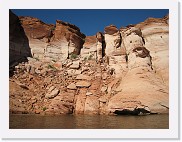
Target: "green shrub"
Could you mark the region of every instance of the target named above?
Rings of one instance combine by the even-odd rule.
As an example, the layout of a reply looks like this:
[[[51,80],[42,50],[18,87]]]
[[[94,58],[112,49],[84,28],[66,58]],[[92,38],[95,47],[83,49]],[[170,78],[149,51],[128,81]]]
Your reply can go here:
[[[48,64],[47,68],[50,69],[57,70],[55,67],[50,64]]]
[[[70,59],[75,59],[79,56],[78,55],[73,53],[73,54],[70,55]]]
[[[48,108],[45,107],[43,107],[42,110],[44,111]]]

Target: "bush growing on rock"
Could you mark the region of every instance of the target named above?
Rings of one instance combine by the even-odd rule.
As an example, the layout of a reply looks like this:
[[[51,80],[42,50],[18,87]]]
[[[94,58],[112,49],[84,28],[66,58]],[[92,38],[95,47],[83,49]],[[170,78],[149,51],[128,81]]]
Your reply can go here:
[[[70,57],[70,59],[74,59],[78,58],[78,55],[76,54],[71,54]]]
[[[57,70],[53,65],[49,64],[48,64],[47,68],[50,69]]]
[[[48,108],[45,107],[43,107],[42,110],[44,111]]]

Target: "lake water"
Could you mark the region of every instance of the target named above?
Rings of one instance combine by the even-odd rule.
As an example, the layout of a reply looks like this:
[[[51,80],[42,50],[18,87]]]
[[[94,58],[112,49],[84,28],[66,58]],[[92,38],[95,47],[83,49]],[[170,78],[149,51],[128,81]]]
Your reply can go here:
[[[117,116],[97,115],[69,115],[49,116],[33,115],[29,115],[25,114],[27,115],[10,115],[10,121],[9,119],[10,125],[10,129],[169,129],[169,115],[167,114],[154,115],[140,116]]]

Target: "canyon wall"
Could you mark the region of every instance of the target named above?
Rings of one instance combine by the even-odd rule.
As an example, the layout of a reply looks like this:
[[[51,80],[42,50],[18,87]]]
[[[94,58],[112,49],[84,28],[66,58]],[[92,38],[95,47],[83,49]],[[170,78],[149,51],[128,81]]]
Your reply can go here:
[[[85,36],[85,35],[81,33],[79,28],[74,25],[58,20],[56,21],[56,25],[50,24],[46,24],[40,20],[36,18],[30,17],[22,17],[22,16],[18,18],[20,18],[21,22],[26,34],[29,39],[29,43],[33,57],[38,59],[51,61],[52,60],[65,60],[69,58],[72,54],[79,55],[84,42]]]
[[[22,25],[28,38],[29,44],[33,58],[28,58],[28,62],[17,65],[14,76],[10,78],[10,112],[15,113],[59,114],[132,114],[134,115],[160,113],[168,113],[169,109],[169,47],[168,43],[169,39],[169,27],[168,23],[169,17],[165,16],[164,18],[149,18],[143,22],[135,25],[129,25],[119,29],[113,25],[106,26],[103,33],[99,32],[92,36],[86,36],[80,32],[80,29],[74,25],[58,20],[56,21],[56,25],[50,24],[45,24],[36,18],[30,17],[19,17]]]

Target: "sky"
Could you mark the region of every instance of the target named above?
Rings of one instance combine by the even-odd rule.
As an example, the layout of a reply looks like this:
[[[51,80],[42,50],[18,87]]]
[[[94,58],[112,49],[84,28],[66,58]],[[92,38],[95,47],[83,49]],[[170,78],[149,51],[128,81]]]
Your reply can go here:
[[[142,22],[148,18],[148,17],[161,18],[168,14],[170,10],[166,9],[12,9],[13,13],[14,13],[18,16],[28,16],[35,17],[48,24],[55,24],[56,20],[61,20],[65,22],[68,22],[75,25],[79,27],[81,32],[85,34],[87,36],[94,35],[98,32],[104,32],[104,27],[105,27],[112,24],[118,27],[119,28],[123,26],[126,26],[130,24],[136,24],[140,22]]]

